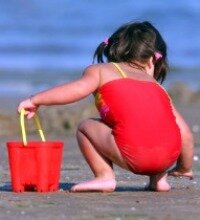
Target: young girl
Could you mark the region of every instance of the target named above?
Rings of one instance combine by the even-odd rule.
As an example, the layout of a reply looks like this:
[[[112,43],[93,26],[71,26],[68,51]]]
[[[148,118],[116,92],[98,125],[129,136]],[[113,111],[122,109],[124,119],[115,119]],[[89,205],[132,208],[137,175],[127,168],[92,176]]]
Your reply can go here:
[[[101,119],[87,119],[80,124],[77,131],[77,138],[80,149],[95,176],[94,180],[89,181],[78,184],[72,187],[71,192],[92,191],[111,192],[115,190],[116,184],[115,176],[112,165],[113,163],[136,174],[147,175],[150,177],[149,189],[157,191],[170,191],[170,186],[167,181],[167,171],[178,159],[177,166],[171,171],[170,175],[192,177],[193,142],[191,132],[181,116],[175,109],[167,93],[160,85],[157,81],[162,83],[166,76],[167,65],[166,61],[167,57],[166,44],[156,28],[146,21],[142,22],[128,23],[122,26],[107,39],[99,45],[95,52],[94,57],[99,63],[90,66],[86,68],[81,78],[75,81],[61,85],[35,95],[19,103],[18,112],[23,108],[26,110],[28,119],[32,117],[40,105],[62,105],[78,101],[93,93],[96,101],[96,105],[101,115]],[[105,57],[107,62],[103,63]]]

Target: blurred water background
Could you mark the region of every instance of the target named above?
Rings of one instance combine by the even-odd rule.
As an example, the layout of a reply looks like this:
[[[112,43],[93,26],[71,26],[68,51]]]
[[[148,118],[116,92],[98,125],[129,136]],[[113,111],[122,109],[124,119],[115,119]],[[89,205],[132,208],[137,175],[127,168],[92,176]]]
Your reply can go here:
[[[168,0],[164,1],[156,0],[142,0],[138,1],[128,0],[100,0],[102,1],[89,0],[0,0],[0,94],[4,96],[26,96],[45,88],[74,79],[81,75],[83,68],[92,63],[93,53],[97,45],[113,32],[120,25],[131,20],[149,20],[158,28],[166,41],[168,45],[168,52],[171,71],[165,84],[166,87],[176,81],[180,81],[186,83],[193,89],[200,89],[200,0],[184,0],[180,1]]]

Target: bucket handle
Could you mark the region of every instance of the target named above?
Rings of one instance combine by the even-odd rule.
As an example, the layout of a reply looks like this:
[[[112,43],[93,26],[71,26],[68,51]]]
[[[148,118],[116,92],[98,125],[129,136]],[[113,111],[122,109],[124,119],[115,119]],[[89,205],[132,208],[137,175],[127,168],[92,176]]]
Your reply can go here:
[[[25,115],[25,109],[21,109],[20,114],[20,121],[22,136],[22,138],[24,146],[27,146],[27,138],[25,126],[25,119],[24,121]],[[39,118],[37,114],[34,115],[34,120],[40,136],[43,142],[45,142],[46,141],[44,136],[44,132],[43,132]]]

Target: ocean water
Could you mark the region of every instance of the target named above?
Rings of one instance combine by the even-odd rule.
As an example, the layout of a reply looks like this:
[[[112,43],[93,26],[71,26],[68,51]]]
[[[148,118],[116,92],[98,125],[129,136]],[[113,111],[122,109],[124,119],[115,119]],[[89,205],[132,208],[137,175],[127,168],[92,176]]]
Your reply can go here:
[[[138,1],[128,0],[117,0],[113,1],[109,0],[94,1],[90,0],[9,0],[0,0],[0,94],[14,96],[26,96],[38,91],[60,83],[66,82],[80,76],[83,68],[92,63],[93,53],[97,45],[113,32],[120,25],[131,20],[149,20],[158,28],[168,45],[169,62],[172,69],[169,75],[165,85],[168,86],[177,80],[186,83],[194,89],[200,89],[200,15],[200,0],[182,0],[182,2],[169,0],[164,1],[156,0],[142,0]]]

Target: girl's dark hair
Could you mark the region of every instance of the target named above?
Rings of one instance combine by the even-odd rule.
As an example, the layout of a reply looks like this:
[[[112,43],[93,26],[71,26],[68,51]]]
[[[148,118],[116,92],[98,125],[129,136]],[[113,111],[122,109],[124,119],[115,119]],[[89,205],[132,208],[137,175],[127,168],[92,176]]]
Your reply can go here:
[[[158,81],[163,82],[166,76],[168,68],[167,59],[167,49],[166,44],[162,37],[156,28],[152,24],[147,21],[142,22],[131,22],[123,25],[119,28],[112,34],[108,40],[108,42],[104,42],[100,43],[96,50],[94,54],[93,63],[96,59],[98,63],[104,63],[104,59],[105,57],[107,62],[128,62],[132,65],[140,67],[136,62],[144,63],[148,61],[150,57],[153,57],[155,66],[154,74],[154,78]],[[155,53],[161,54],[161,57],[158,59],[156,59]]]

